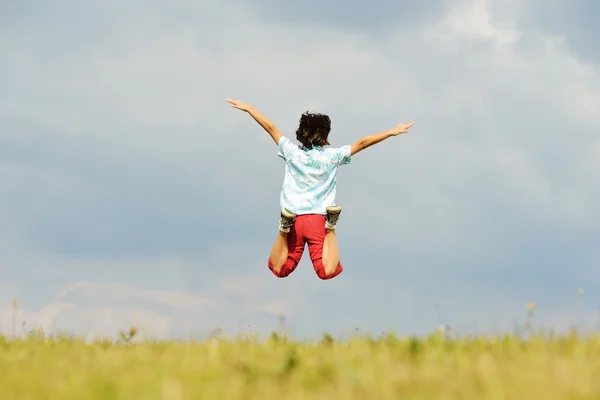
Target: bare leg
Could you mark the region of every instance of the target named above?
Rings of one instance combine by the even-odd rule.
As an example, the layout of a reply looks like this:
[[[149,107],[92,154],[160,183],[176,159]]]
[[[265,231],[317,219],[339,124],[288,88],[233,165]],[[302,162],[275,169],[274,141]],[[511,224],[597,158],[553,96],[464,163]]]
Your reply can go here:
[[[288,251],[289,253],[288,244],[288,233],[286,232],[279,231],[272,248],[270,254],[270,258],[273,268],[276,273],[279,273],[282,267],[285,263],[288,257]]]
[[[323,265],[326,275],[332,275],[336,270],[340,261],[340,256],[337,238],[336,236],[335,229],[332,230],[328,229],[324,240],[323,247],[322,259]]]

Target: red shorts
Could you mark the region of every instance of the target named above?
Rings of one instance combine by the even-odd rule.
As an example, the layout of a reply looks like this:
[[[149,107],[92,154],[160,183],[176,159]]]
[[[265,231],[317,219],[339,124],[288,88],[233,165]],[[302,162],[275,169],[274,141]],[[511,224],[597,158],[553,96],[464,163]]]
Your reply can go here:
[[[310,258],[317,276],[324,280],[334,278],[344,270],[340,261],[335,272],[331,275],[327,276],[324,269],[322,258],[323,245],[326,233],[325,222],[325,216],[318,214],[297,215],[294,225],[292,226],[288,235],[288,257],[278,274],[273,269],[270,257],[268,263],[269,268],[277,277],[282,278],[286,277],[294,271],[302,257],[306,243],[308,245]]]

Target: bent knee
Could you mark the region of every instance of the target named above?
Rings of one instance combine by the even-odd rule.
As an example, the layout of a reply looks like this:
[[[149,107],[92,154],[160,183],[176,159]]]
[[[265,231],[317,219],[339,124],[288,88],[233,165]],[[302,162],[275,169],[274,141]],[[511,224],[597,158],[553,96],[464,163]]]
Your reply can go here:
[[[297,265],[294,260],[289,258],[282,264],[273,264],[270,257],[268,261],[268,266],[271,271],[276,277],[280,278],[284,278],[291,274],[295,269]]]
[[[340,261],[336,266],[327,266],[330,268],[325,268],[325,266],[321,259],[313,261],[313,266],[318,277],[323,280],[328,280],[333,278],[339,275],[343,270],[342,265]]]

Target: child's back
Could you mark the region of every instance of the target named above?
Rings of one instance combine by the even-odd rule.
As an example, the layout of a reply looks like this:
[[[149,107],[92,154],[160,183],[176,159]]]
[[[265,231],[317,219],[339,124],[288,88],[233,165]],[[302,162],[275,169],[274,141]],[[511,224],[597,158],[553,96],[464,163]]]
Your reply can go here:
[[[320,146],[313,146],[310,150],[304,146],[299,147],[286,137],[281,137],[278,148],[278,155],[286,161],[284,182],[283,182],[280,200],[282,207],[295,214],[326,214],[326,207],[334,205],[336,193],[337,175],[337,166],[350,163],[350,146],[348,145],[338,148],[324,148]]]

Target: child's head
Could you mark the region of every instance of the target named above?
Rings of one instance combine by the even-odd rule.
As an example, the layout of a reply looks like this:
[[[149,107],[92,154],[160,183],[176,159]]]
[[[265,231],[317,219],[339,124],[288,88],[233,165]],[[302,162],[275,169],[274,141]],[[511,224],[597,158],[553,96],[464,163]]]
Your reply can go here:
[[[299,126],[296,132],[296,138],[305,148],[310,149],[316,146],[321,146],[329,145],[328,138],[331,127],[331,121],[328,115],[322,114],[304,112],[300,119]]]

